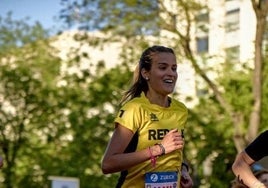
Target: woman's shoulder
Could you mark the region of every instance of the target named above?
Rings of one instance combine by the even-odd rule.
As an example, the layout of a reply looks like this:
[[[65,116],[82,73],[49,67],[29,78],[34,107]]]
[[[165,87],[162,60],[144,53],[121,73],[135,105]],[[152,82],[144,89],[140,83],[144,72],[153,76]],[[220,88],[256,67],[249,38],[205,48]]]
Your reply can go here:
[[[136,97],[132,99],[123,104],[123,106],[121,107],[126,108],[138,108],[143,105],[146,101],[141,97]]]
[[[188,110],[185,104],[182,102],[174,98],[170,98],[171,102],[171,106],[173,106],[175,108],[181,108],[186,110],[187,111]]]

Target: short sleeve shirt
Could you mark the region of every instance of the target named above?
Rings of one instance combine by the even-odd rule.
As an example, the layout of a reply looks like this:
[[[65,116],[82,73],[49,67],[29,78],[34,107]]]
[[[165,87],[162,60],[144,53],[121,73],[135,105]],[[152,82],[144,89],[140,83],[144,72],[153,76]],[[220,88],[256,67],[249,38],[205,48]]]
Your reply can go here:
[[[262,132],[256,139],[245,148],[245,152],[255,161],[257,161],[261,159],[266,156],[268,156],[268,148],[266,144],[268,143],[268,130]]]
[[[118,114],[115,119],[115,123],[118,123],[123,126],[129,129],[134,133],[138,134],[138,140],[136,148],[136,152],[137,151],[141,150],[160,142],[168,131],[175,128],[179,130],[183,130],[187,121],[188,111],[184,104],[172,98],[171,101],[170,106],[166,108],[158,105],[152,104],[149,101],[142,92],[141,96],[133,99],[127,103],[120,109]],[[161,156],[157,158],[156,167],[152,169],[152,166],[149,160],[139,164],[129,169],[128,169],[126,177],[124,178],[122,187],[144,187],[144,174],[148,172],[167,171],[179,171],[181,166],[182,158],[182,151],[174,151],[174,152]]]

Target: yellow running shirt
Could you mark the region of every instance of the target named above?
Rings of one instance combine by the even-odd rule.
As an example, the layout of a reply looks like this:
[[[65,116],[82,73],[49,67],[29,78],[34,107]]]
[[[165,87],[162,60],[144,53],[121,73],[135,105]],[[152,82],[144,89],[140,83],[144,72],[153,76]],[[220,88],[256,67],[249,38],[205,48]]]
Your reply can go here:
[[[183,130],[187,120],[188,111],[184,104],[172,98],[171,101],[170,106],[166,108],[155,104],[151,104],[144,94],[143,92],[140,97],[136,97],[128,102],[120,109],[116,118],[115,117],[115,122],[131,130],[135,134],[125,152],[127,153],[141,150],[160,142],[169,130],[174,129]],[[177,150],[171,153],[160,156],[157,159],[155,168],[153,168],[150,160],[139,164],[125,171],[121,172],[117,187],[128,188],[140,188],[145,187],[145,173],[152,172],[162,172],[175,171],[179,173],[178,177],[180,177],[180,172],[182,160],[183,160],[182,151]],[[180,180],[180,178],[178,178],[178,186]]]

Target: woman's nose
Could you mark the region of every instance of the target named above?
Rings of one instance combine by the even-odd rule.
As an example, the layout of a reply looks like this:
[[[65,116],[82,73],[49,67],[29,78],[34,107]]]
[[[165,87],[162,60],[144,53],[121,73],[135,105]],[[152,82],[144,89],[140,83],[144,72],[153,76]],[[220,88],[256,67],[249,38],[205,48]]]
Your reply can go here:
[[[168,70],[168,75],[176,77],[177,75],[177,71],[171,68],[169,69]]]

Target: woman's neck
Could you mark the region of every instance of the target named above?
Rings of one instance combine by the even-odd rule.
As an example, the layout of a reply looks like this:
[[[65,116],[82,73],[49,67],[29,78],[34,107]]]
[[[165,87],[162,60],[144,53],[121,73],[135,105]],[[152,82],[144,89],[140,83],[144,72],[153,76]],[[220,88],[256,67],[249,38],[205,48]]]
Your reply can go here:
[[[150,102],[150,103],[159,105],[160,106],[165,107],[169,107],[170,105],[170,100],[168,96],[166,95],[167,96],[152,94],[152,93],[148,91],[145,95],[146,95],[146,96]]]

